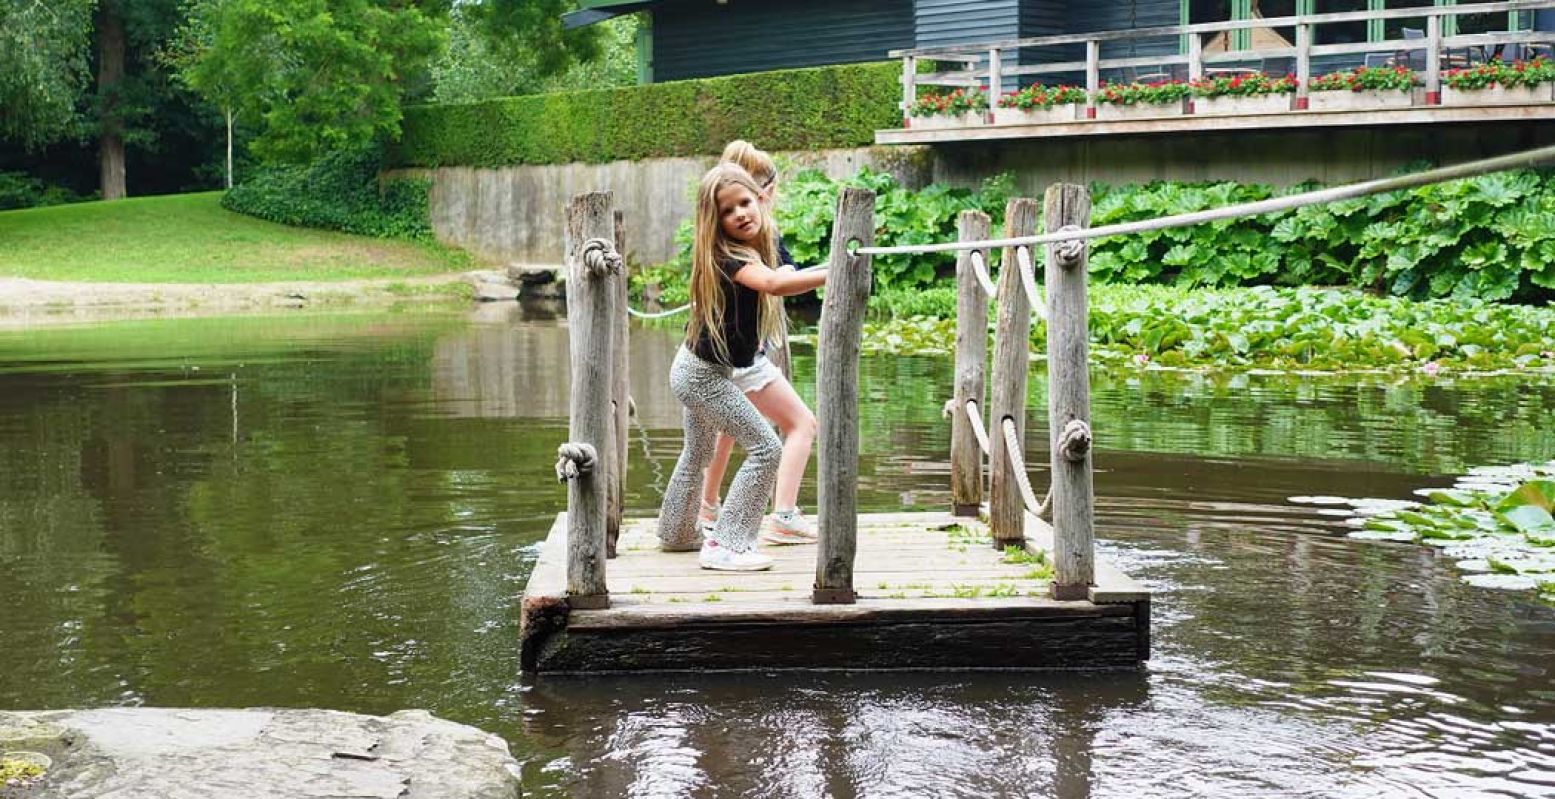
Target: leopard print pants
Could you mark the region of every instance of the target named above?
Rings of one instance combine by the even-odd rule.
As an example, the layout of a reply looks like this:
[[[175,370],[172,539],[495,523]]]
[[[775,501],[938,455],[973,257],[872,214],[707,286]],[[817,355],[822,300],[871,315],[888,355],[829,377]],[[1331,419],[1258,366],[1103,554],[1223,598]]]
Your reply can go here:
[[[659,518],[659,536],[663,550],[691,550],[701,548],[698,518],[704,470],[713,457],[716,435],[720,430],[729,434],[746,450],[746,458],[734,478],[711,537],[720,545],[741,553],[755,546],[763,514],[774,490],[782,445],[774,430],[730,379],[732,369],[705,361],[682,346],[675,358],[670,371],[670,387],[684,407],[684,448],[668,483]]]

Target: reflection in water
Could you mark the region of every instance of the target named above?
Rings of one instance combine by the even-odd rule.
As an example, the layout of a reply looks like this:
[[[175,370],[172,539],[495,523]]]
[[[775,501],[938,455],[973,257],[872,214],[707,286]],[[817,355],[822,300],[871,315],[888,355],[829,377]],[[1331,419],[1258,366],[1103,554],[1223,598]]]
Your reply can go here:
[[[1295,494],[1398,497],[1474,465],[1555,457],[1555,387],[1503,378],[1439,383],[1131,373],[1095,377],[1098,524],[1107,554],[1155,590],[1155,656],[1145,674],[717,675],[518,681],[516,597],[563,492],[548,472],[566,428],[566,331],[554,308],[492,305],[469,316],[427,313],[172,320],[0,334],[0,707],[136,704],[216,706],[313,705],[374,713],[419,706],[505,734],[525,761],[531,794],[543,796],[1555,796],[1555,613],[1520,596],[1471,588],[1428,549],[1346,540],[1340,519],[1284,500]],[[945,424],[937,414],[950,386],[948,362],[902,357],[865,362],[860,502],[868,511],[948,503]],[[634,513],[652,513],[679,443],[678,409],[664,384],[675,334],[637,330],[631,359],[637,408],[627,500]],[[800,355],[801,393],[813,400],[814,359]],[[1040,483],[1046,455],[1039,442],[1029,457]],[[1035,443],[1046,438],[1045,413],[1029,420]],[[1031,407],[1046,407],[1039,367]]]

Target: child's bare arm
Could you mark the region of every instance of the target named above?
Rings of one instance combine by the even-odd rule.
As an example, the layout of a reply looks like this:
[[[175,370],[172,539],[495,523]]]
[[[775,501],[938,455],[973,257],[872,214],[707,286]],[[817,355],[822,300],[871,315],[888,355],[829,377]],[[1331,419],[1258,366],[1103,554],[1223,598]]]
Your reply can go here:
[[[774,270],[760,264],[748,264],[734,274],[734,279],[742,285],[757,291],[778,296],[791,296],[811,291],[826,283],[827,269],[820,268],[797,271],[786,269]]]

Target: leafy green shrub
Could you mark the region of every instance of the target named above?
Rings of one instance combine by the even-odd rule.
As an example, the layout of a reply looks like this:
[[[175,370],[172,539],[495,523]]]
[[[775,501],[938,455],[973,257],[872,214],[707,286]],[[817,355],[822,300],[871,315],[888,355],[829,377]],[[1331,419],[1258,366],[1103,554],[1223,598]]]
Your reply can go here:
[[[0,210],[7,210],[55,205],[80,201],[85,199],[67,188],[51,184],[23,172],[13,171],[0,171]]]
[[[1214,286],[1261,284],[1354,286],[1417,299],[1440,297],[1541,301],[1555,295],[1555,177],[1524,169],[1273,214],[1093,241],[1090,268],[1096,279],[1116,282]],[[1271,187],[1224,182],[1211,184],[1154,183],[1142,186],[1093,187],[1093,227],[1265,199],[1277,194]]]
[[[232,188],[223,196],[222,205],[227,209],[283,224],[330,229],[376,237],[430,240],[432,235],[428,205],[429,180],[405,178],[379,180],[382,165],[382,148],[376,145],[365,148],[333,152],[307,166],[275,166],[260,170],[253,178]]]
[[[1092,357],[1099,362],[1193,368],[1271,368],[1337,371],[1361,369],[1421,369],[1431,375],[1438,370],[1555,369],[1555,309],[1457,300],[1411,301],[1399,298],[1370,296],[1354,290],[1262,287],[1216,290],[1102,284],[1090,291],[1089,318]],[[904,293],[878,295],[875,311],[899,317],[865,324],[865,350],[898,354],[947,354],[954,347],[954,296],[937,289],[927,291],[921,303]],[[1046,325],[1034,323],[1030,341],[1035,352],[1046,353]],[[905,315],[922,310],[940,317]]]
[[[739,137],[757,141],[772,151],[861,146],[873,143],[875,129],[899,125],[900,64],[890,62],[775,71],[618,88],[512,97],[472,103],[407,107],[402,125],[403,137],[391,156],[396,166],[547,164],[718,154],[728,141]]]

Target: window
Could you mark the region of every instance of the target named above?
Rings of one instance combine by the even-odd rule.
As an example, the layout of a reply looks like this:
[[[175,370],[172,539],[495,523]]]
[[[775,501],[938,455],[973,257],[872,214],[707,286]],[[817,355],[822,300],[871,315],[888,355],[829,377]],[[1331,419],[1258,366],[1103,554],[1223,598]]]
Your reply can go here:
[[[1322,24],[1314,27],[1314,44],[1335,44],[1363,42],[1368,40],[1368,23],[1363,20],[1357,21]],[[1371,4],[1370,0],[1312,0],[1312,13],[1322,14],[1367,11]]]
[[[1373,28],[1378,27],[1377,22],[1381,23],[1381,35],[1377,36],[1373,30],[1373,40],[1386,39],[1424,38],[1427,26],[1425,16],[1416,18],[1393,18],[1372,22]],[[1375,0],[1371,0],[1372,6],[1393,9],[1437,6],[1436,0]]]

